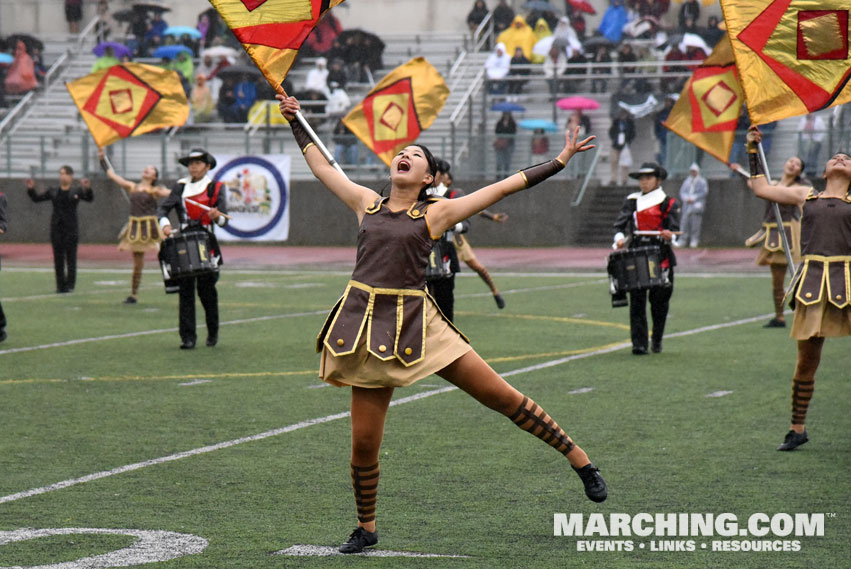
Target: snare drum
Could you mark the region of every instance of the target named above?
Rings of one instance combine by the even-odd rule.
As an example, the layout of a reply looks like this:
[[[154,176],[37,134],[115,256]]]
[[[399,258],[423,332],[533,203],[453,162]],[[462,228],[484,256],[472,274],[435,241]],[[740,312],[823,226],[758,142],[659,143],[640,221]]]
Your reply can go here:
[[[610,280],[610,290],[612,294],[663,286],[667,283],[667,275],[661,267],[662,258],[660,246],[644,246],[630,249],[625,249],[612,252],[609,256],[608,265],[608,272]]]
[[[213,254],[212,237],[207,231],[194,231],[177,234],[163,240],[160,251],[159,258],[167,292],[174,292],[169,288],[174,288],[176,280],[204,275],[216,272],[218,268],[218,258]]]

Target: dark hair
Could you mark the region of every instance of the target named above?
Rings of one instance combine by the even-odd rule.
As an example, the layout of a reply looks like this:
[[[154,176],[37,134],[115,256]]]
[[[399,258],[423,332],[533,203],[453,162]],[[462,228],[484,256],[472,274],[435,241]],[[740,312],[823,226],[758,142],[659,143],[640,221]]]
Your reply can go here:
[[[73,177],[74,172],[73,168],[69,165],[64,165],[60,167],[60,171],[65,171],[68,175],[72,175]]]
[[[420,144],[413,144],[422,150],[427,162],[428,167],[428,171],[433,177],[432,183],[426,184],[421,190],[418,196],[418,201],[424,201],[429,195],[425,192],[434,184],[434,177],[438,171],[441,171],[437,160],[427,146]]]
[[[801,167],[800,173],[796,177],[794,181],[799,184],[803,183],[806,179],[805,172],[805,163],[803,159],[797,156],[792,156],[800,161]]]

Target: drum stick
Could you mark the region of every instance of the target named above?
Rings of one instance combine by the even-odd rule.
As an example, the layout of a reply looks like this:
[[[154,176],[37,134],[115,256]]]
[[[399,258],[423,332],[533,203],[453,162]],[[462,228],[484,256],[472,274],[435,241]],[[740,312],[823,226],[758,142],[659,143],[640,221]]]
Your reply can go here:
[[[183,198],[185,201],[192,204],[202,208],[203,209],[208,211],[214,208],[207,206],[196,201],[188,198]],[[220,212],[220,215],[225,218],[232,221],[232,217]]]
[[[640,230],[638,231],[634,231],[632,234],[637,235],[658,236],[661,235],[661,231],[644,231]],[[674,235],[681,235],[684,233],[681,231],[672,231],[671,233]]]

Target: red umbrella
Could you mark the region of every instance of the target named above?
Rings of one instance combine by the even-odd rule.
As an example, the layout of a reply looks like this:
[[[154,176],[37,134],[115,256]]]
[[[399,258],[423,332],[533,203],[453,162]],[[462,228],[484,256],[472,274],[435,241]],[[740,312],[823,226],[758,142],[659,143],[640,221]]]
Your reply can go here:
[[[568,4],[576,11],[582,13],[582,12],[587,13],[591,15],[595,15],[596,11],[592,5],[586,0],[567,0]]]
[[[596,100],[585,97],[577,96],[573,96],[569,97],[563,98],[556,102],[556,106],[560,109],[565,110],[594,110],[598,109],[600,105]]]

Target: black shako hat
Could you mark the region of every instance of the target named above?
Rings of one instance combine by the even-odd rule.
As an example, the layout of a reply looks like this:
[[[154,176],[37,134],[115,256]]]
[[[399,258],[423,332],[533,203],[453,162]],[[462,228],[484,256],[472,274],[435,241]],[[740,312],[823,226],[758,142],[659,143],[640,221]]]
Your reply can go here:
[[[646,162],[641,165],[639,170],[628,174],[629,178],[638,179],[643,175],[652,175],[656,177],[661,181],[667,178],[667,171],[657,163],[653,162]]]
[[[192,148],[188,155],[179,158],[178,161],[182,166],[187,166],[191,160],[199,160],[203,161],[210,166],[211,169],[215,167],[217,163],[215,158],[205,150],[201,148]]]

